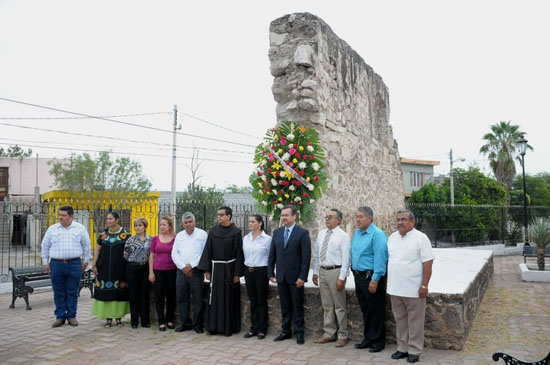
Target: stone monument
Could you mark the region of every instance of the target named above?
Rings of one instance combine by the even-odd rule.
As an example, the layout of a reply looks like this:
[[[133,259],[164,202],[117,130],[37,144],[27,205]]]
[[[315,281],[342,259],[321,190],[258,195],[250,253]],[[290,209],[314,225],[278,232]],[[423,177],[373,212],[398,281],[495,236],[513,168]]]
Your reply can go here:
[[[355,228],[354,216],[357,206],[367,205],[373,208],[376,224],[388,233],[394,229],[396,212],[404,206],[404,190],[398,150],[389,121],[389,97],[388,90],[383,81],[346,42],[340,39],[323,20],[309,13],[296,13],[276,19],[270,24],[270,41],[269,58],[271,62],[270,72],[274,77],[272,91],[277,105],[276,112],[278,122],[293,121],[313,128],[318,132],[325,152],[329,186],[323,198],[315,204],[316,220],[307,224],[313,238],[324,225],[322,219],[326,210],[335,207],[344,212],[344,229],[350,232]]]

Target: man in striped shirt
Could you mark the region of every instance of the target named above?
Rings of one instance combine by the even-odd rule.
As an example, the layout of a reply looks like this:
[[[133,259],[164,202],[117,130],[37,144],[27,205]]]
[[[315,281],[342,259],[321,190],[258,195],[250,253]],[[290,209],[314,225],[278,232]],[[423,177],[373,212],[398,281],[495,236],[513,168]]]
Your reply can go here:
[[[54,296],[56,321],[52,324],[53,328],[62,326],[67,321],[72,326],[79,325],[76,319],[77,305],[77,300],[80,284],[81,274],[87,266],[90,256],[90,241],[88,233],[84,226],[73,221],[74,211],[71,206],[64,206],[59,209],[59,222],[49,227],[42,241],[41,248],[41,254],[45,269],[50,275]]]

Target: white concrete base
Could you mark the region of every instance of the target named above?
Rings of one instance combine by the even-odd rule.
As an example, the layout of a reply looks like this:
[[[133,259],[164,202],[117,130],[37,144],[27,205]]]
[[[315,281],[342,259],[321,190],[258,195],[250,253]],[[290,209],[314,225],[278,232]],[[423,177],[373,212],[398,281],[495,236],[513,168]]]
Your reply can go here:
[[[523,253],[524,242],[520,242],[522,243],[517,243],[515,247],[513,246],[506,246],[503,244],[486,245],[478,246],[472,246],[460,248],[460,249],[483,250],[488,250],[492,251],[494,256],[520,255]]]
[[[545,271],[540,271],[537,264],[523,264],[525,263],[519,264],[521,275],[522,281],[539,282],[550,282],[550,264],[545,264]]]

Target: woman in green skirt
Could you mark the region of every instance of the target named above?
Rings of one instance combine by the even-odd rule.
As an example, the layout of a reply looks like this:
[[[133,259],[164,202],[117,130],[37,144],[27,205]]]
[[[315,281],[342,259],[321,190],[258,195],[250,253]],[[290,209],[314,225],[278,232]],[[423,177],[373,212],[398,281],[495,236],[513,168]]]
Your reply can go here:
[[[118,327],[124,326],[120,319],[130,312],[129,303],[129,294],[126,276],[126,262],[123,256],[125,244],[126,240],[130,237],[130,233],[119,225],[118,221],[120,217],[117,212],[109,212],[106,220],[108,228],[99,234],[94,252],[93,263],[93,271],[96,277],[95,283],[94,298],[92,308],[92,315],[102,319],[106,319],[105,328],[111,328],[113,317]]]

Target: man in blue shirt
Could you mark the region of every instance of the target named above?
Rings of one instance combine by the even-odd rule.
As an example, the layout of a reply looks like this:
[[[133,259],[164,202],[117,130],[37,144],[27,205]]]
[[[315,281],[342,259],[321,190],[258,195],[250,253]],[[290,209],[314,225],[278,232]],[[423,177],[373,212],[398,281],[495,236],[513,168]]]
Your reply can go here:
[[[385,317],[386,269],[388,260],[387,235],[373,223],[373,212],[371,208],[366,206],[362,206],[357,209],[356,216],[357,229],[354,234],[351,245],[351,257],[352,271],[354,275],[356,290],[356,295],[362,311],[364,324],[364,338],[362,342],[354,346],[358,349],[369,348],[369,352],[379,352],[383,350],[386,342],[384,321]]]

